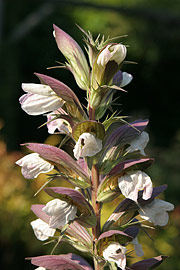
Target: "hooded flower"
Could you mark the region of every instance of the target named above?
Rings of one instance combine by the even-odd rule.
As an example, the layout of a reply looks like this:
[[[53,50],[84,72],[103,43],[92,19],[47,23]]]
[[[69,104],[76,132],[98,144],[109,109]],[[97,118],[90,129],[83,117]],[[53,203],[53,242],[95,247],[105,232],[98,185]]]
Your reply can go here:
[[[126,248],[118,243],[119,242],[112,242],[103,252],[103,256],[107,261],[111,261],[116,263],[118,267],[119,267],[123,270],[125,270],[126,264],[126,258],[125,254],[126,252]]]
[[[22,173],[25,178],[30,179],[37,178],[37,176],[41,173],[46,173],[52,170],[54,167],[53,165],[42,158],[40,157],[38,153],[33,153],[29,154],[20,159],[21,160],[16,161],[16,164],[22,167]]]
[[[155,199],[150,203],[138,210],[140,215],[143,219],[147,220],[155,225],[164,226],[168,223],[169,217],[167,211],[171,211],[174,209],[174,205],[170,203],[159,199]]]
[[[56,230],[52,228],[50,228],[48,224],[42,220],[41,219],[37,219],[33,221],[32,220],[31,225],[34,231],[34,233],[38,240],[44,241],[48,239],[50,237],[54,236]]]
[[[152,183],[150,178],[147,174],[143,172],[138,170],[139,171],[135,171],[127,172],[122,176],[119,178],[118,179],[118,184],[120,189],[122,193],[125,197],[134,201],[137,202],[138,196],[138,192],[139,190],[143,190],[143,194],[142,198],[145,200],[147,200],[151,197],[152,191],[153,190]]]
[[[47,122],[48,133],[50,134],[54,134],[56,129],[57,130],[61,133],[64,134],[69,134],[70,132],[70,126],[68,122],[66,120],[54,117],[52,116],[57,112],[54,112],[47,115],[48,124]]]
[[[22,89],[27,93],[20,97],[19,101],[23,110],[28,114],[31,115],[40,115],[49,112],[54,111],[62,107],[64,103],[64,101],[47,85],[39,84],[27,83],[23,83],[22,85]]]
[[[125,59],[127,50],[125,46],[121,44],[114,44],[116,45],[110,44],[112,45],[107,45],[101,52],[98,57],[97,62],[97,64],[102,66],[104,67],[109,61],[113,61],[114,60],[118,65]]]
[[[77,211],[77,207],[59,199],[55,199],[48,202],[45,207],[42,208],[42,212],[43,210],[49,217],[50,215],[49,226],[52,228],[57,228],[62,227],[67,224],[70,220],[74,220]]]
[[[102,150],[102,140],[99,139],[93,135],[89,133],[85,133],[81,134],[75,146],[73,151],[74,153],[75,158],[78,159],[81,157],[92,156],[96,155],[96,154]]]
[[[131,142],[129,147],[127,149],[128,152],[131,152],[139,150],[142,155],[146,155],[145,154],[144,150],[149,141],[149,137],[148,133],[143,131],[138,137]]]

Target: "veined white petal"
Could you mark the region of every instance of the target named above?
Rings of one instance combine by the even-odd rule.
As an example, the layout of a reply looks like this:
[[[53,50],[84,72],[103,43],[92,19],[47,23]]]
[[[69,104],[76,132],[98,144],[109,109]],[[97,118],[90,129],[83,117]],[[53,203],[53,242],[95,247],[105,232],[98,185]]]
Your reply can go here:
[[[42,212],[43,211],[48,215],[50,216],[50,220],[49,225],[51,228],[56,228],[61,227],[68,223],[69,221],[74,219],[76,215],[77,211],[77,207],[59,199],[55,199],[48,202],[45,207],[42,208]]]
[[[147,132],[143,131],[138,137],[131,142],[129,147],[126,150],[129,152],[131,152],[139,150],[142,155],[146,155],[145,154],[144,150],[147,145],[149,141],[149,136]]]
[[[120,85],[120,87],[123,87],[127,85],[132,81],[133,77],[132,75],[126,72],[123,72],[122,75],[122,81]]]
[[[143,199],[146,200],[150,198],[152,194],[153,186],[152,188],[152,183],[150,177],[145,173],[141,171],[133,171],[125,174],[119,178],[118,179],[118,185],[122,193],[125,197],[137,202],[138,196],[138,191],[144,189],[143,194]]]
[[[22,83],[22,88],[25,92],[29,93],[42,95],[47,96],[56,95],[54,91],[49,87],[51,86],[41,84],[29,83]]]
[[[125,270],[126,264],[126,258],[125,254],[126,252],[126,248],[118,243],[119,242],[112,242],[105,250],[104,248],[103,255],[104,259],[108,260],[106,261],[111,261],[115,262],[118,266],[119,267],[123,270]]]
[[[50,171],[55,167],[41,157],[40,157],[38,153],[31,153],[33,154],[29,154],[20,159],[21,160],[16,161],[16,164],[22,167],[21,171],[22,171],[23,176],[28,179],[32,179],[37,177],[40,173],[46,173]]]
[[[102,141],[93,135],[89,133],[83,133],[79,138],[75,146],[73,151],[74,153],[75,158],[78,159],[81,157],[89,156],[93,156],[95,155],[102,150]]]
[[[50,216],[57,215],[66,209],[69,205],[67,202],[59,199],[54,199],[50,201],[46,204],[46,205],[42,210],[48,215]]]
[[[50,237],[54,236],[56,230],[52,228],[50,228],[50,226],[42,220],[41,219],[37,219],[33,221],[32,220],[31,225],[34,231],[34,233],[38,240],[44,241],[48,239]]]
[[[55,112],[51,113],[47,115],[47,119],[48,123],[47,122],[48,133],[50,134],[54,134],[55,130],[58,130],[60,133],[65,134],[69,134],[70,132],[70,126],[68,122],[66,120],[54,117]],[[56,120],[53,120],[54,119]]]
[[[40,115],[47,112],[54,111],[63,106],[64,102],[63,100],[56,95],[52,95],[48,96],[36,94],[26,94],[22,96],[21,96],[19,100],[20,103],[22,108],[27,114],[32,115]]]
[[[147,220],[155,225],[164,226],[168,223],[169,217],[167,211],[171,211],[174,209],[174,205],[170,203],[159,199],[155,199],[150,203],[138,210],[140,215],[143,219]]]

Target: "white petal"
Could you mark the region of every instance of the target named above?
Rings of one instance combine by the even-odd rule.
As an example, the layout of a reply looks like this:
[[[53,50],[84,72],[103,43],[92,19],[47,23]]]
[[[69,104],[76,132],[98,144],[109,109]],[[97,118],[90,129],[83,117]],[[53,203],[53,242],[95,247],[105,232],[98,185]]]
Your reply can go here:
[[[54,111],[63,106],[64,102],[63,100],[56,95],[44,96],[45,95],[33,94],[26,94],[22,96],[21,96],[19,100],[20,103],[22,108],[27,114],[32,115],[40,115],[47,112]]]
[[[131,242],[134,246],[136,255],[140,257],[144,256],[144,252],[143,252],[141,244],[140,245],[136,236]]]
[[[52,228],[48,227],[50,226],[42,220],[41,219],[37,219],[33,221],[32,220],[31,225],[34,231],[34,233],[37,238],[37,239],[42,241],[46,240],[50,237],[54,236],[56,230]]]
[[[126,72],[123,72],[122,75],[122,81],[120,85],[120,87],[123,87],[127,85],[132,81],[133,77],[132,75]]]
[[[154,200],[154,201],[138,210],[140,215],[143,219],[147,220],[155,225],[164,226],[168,223],[169,217],[167,212],[165,211],[171,211],[174,209],[174,205],[165,201],[157,199]]]
[[[111,55],[111,60],[110,58],[111,62],[113,60],[117,62],[118,64],[118,65],[124,60],[126,56],[127,50],[125,46],[121,44],[118,44],[114,45],[110,47]]]
[[[45,207],[42,208],[42,212],[43,211],[48,215],[50,216],[50,222],[49,224],[51,228],[56,228],[61,227],[68,223],[69,221],[74,219],[76,215],[77,211],[77,207],[59,199],[55,199],[48,202]]]
[[[108,261],[112,261],[116,263],[122,270],[125,270],[126,262],[126,258],[125,254],[126,252],[126,248],[122,246],[117,242],[112,242],[103,252],[103,257]]]
[[[35,270],[46,270],[46,268],[42,267],[37,267],[39,268],[35,268]]]
[[[97,59],[97,64],[102,66],[106,65],[109,60],[111,57],[111,55],[109,49],[110,45],[107,45],[105,49],[103,49],[101,53],[99,55]]]
[[[121,44],[117,44],[115,45],[109,45],[104,48],[99,55],[97,59],[97,64],[102,66],[103,68],[109,61],[113,61],[113,60],[118,63],[118,65],[123,61],[126,56],[126,53],[127,51],[125,46]]]
[[[75,158],[78,159],[81,157],[92,156],[96,155],[96,154],[102,150],[102,141],[93,135],[89,133],[82,133],[77,142],[73,151],[74,153]]]
[[[63,201],[59,199],[55,199],[50,201],[46,204],[46,205],[42,210],[48,215],[52,216],[53,215],[57,215],[57,214],[65,209],[67,209],[65,208],[69,206],[69,204],[65,201]]]
[[[127,149],[128,152],[131,152],[139,150],[142,155],[146,155],[145,154],[144,150],[147,145],[149,141],[149,137],[148,133],[143,131],[138,137],[131,142],[129,147]]]
[[[31,153],[33,154],[29,154],[20,159],[21,160],[16,161],[16,164],[22,167],[22,173],[25,178],[30,179],[36,178],[40,173],[46,173],[50,171],[55,167],[41,157],[40,157],[38,153]]]
[[[22,83],[22,88],[25,92],[29,93],[42,95],[47,96],[55,95],[55,92],[47,85],[40,84],[28,83]]]
[[[60,133],[65,134],[69,134],[70,132],[70,126],[68,122],[63,119],[58,118],[57,120],[56,117],[55,117],[52,116],[56,113],[54,112],[52,113],[47,115],[47,119],[48,123],[47,122],[48,133],[50,134],[54,134],[55,130],[58,130]],[[53,118],[55,119],[54,121]]]
[[[143,195],[143,199],[146,200],[150,198],[153,190],[152,183],[150,177],[145,173],[141,171],[137,171],[135,172],[129,172],[119,178],[118,179],[118,185],[122,193],[125,197],[137,202],[138,197],[138,193],[139,191],[144,189]]]

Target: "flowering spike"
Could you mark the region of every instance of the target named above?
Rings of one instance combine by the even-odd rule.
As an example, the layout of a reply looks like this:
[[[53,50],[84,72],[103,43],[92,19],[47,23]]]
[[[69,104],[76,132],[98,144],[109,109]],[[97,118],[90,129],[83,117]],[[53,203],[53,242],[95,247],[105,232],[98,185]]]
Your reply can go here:
[[[35,178],[41,173],[48,173],[53,169],[47,181],[39,190],[43,189],[53,198],[44,205],[32,205],[31,209],[36,215],[38,219],[31,222],[36,237],[42,241],[52,238],[48,243],[55,243],[52,253],[59,246],[60,240],[70,244],[80,252],[85,252],[93,261],[93,268],[79,256],[73,254],[44,256],[32,258],[32,263],[38,266],[37,270],[63,270],[67,269],[78,270],[98,270],[107,269],[116,270],[118,267],[122,269],[146,270],[156,268],[166,257],[161,256],[141,261],[129,266],[125,259],[131,254],[128,244],[133,245],[137,256],[143,256],[143,250],[137,239],[138,235],[145,227],[150,227],[143,224],[144,220],[160,226],[166,225],[169,219],[168,212],[175,208],[172,204],[155,198],[168,187],[166,186],[154,187],[150,177],[143,171],[154,163],[152,158],[145,157],[145,148],[149,140],[149,136],[145,129],[149,120],[138,120],[129,123],[124,120],[128,116],[122,116],[117,112],[113,112],[116,98],[113,98],[115,92],[119,91],[128,92],[122,88],[131,83],[133,76],[124,70],[127,51],[126,46],[120,43],[113,43],[113,38],[105,40],[104,35],[100,35],[94,40],[92,34],[81,29],[85,36],[86,51],[89,59],[89,63],[80,47],[75,40],[54,24],[54,36],[59,49],[66,59],[66,63],[60,66],[71,71],[78,86],[86,91],[87,106],[84,108],[75,94],[68,86],[58,80],[46,75],[35,73],[41,84],[22,84],[22,88],[26,92],[20,99],[22,109],[30,115],[46,114],[47,120],[46,125],[50,134],[57,133],[63,133],[59,147],[37,143],[31,143],[25,144],[29,150],[34,152],[15,162],[21,166],[23,175],[27,178]],[[112,201],[116,198],[120,200],[116,208],[107,220],[102,225],[101,212],[104,203]],[[60,183],[60,187],[45,187],[55,179]],[[61,179],[69,182],[71,187],[62,187]],[[68,153],[59,148],[66,147],[66,144],[69,140]],[[112,114],[106,114],[108,108]],[[103,116],[102,124],[100,121]]]

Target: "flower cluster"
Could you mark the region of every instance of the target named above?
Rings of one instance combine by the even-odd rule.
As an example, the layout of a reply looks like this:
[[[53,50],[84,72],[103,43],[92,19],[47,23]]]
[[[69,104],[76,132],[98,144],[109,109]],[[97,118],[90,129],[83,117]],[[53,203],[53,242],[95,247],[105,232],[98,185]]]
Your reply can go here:
[[[168,212],[175,208],[172,204],[155,198],[166,189],[166,185],[156,187],[145,171],[153,163],[153,159],[146,157],[145,150],[149,140],[149,136],[145,129],[149,121],[140,119],[129,123],[118,114],[109,115],[108,110],[112,108],[114,102],[113,97],[117,91],[126,91],[122,88],[132,81],[132,75],[124,71],[124,64],[127,52],[126,46],[121,43],[112,43],[110,39],[105,40],[99,36],[95,41],[91,34],[84,31],[88,61],[80,47],[73,38],[56,26],[54,26],[54,36],[59,49],[66,59],[66,63],[62,67],[71,71],[79,88],[86,92],[87,104],[86,111],[72,90],[62,82],[46,75],[34,73],[40,79],[40,84],[22,83],[22,89],[26,92],[20,99],[21,108],[29,115],[44,115],[48,118],[46,123],[49,134],[60,133],[68,140],[71,140],[72,154],[67,153],[59,147],[38,143],[25,143],[26,147],[33,152],[27,155],[16,162],[22,169],[23,176],[28,179],[37,178],[40,173],[49,173],[50,182],[57,178],[71,183],[72,188],[59,186],[55,187],[44,187],[44,191],[53,198],[45,205],[32,205],[32,210],[38,218],[30,223],[35,235],[41,242],[51,239],[57,249],[61,240],[71,244],[80,252],[86,252],[92,259],[93,266],[88,264],[83,258],[76,254],[56,255],[48,255],[31,258],[32,264],[38,266],[37,270],[48,269],[73,269],[77,270],[104,269],[139,269],[143,270],[156,268],[167,256],[160,256],[153,258],[142,260],[132,265],[126,265],[133,245],[136,256],[142,257],[144,253],[137,239],[139,233],[147,228],[147,222],[155,226],[165,226],[168,222]],[[101,210],[104,203],[113,201],[117,196],[120,202],[105,223],[101,225]]]

